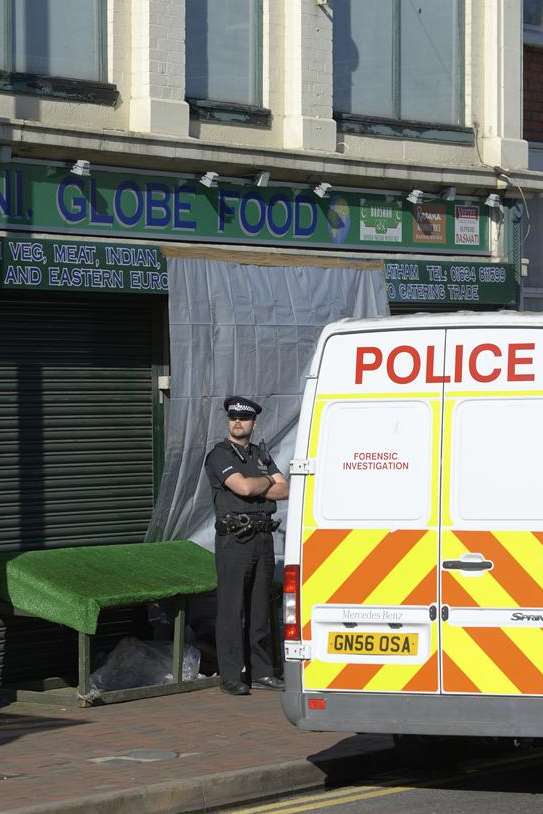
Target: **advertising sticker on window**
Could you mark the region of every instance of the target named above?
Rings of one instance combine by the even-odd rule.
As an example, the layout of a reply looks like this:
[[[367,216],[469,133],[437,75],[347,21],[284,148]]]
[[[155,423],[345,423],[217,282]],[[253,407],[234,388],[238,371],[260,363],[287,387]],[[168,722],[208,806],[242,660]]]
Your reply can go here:
[[[479,227],[480,223],[479,206],[455,205],[455,245],[478,245],[480,240],[480,231]]]
[[[446,205],[442,204],[420,204],[413,207],[414,220],[413,237],[416,243],[446,244]]]
[[[400,202],[394,202],[389,205],[381,202],[368,202],[363,197],[360,201],[360,241],[394,242],[402,243],[402,214]]]

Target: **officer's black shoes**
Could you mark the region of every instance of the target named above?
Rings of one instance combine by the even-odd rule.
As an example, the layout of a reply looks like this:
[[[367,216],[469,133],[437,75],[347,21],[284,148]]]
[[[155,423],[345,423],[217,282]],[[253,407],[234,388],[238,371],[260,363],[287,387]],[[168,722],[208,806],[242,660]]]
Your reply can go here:
[[[220,686],[222,691],[229,694],[236,696],[241,696],[250,695],[250,690],[247,685],[240,681],[234,681],[222,680]]]
[[[256,689],[283,690],[285,685],[283,680],[274,676],[264,676],[259,678],[252,681],[252,688]]]

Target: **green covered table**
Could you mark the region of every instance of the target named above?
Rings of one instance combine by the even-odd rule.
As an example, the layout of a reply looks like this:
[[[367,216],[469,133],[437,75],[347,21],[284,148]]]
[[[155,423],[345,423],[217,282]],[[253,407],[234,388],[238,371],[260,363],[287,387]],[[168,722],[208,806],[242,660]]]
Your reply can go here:
[[[14,614],[38,617],[79,631],[79,679],[78,694],[81,705],[86,706],[93,702],[90,686],[90,656],[91,638],[96,632],[101,609],[139,605],[164,599],[171,599],[175,610],[173,649],[173,683],[140,688],[101,692],[98,700],[104,703],[188,690],[216,683],[214,679],[203,679],[193,682],[182,682],[182,666],[184,645],[185,605],[188,596],[216,589],[216,575],[213,554],[192,542],[181,541],[41,550],[0,555],[0,602]]]

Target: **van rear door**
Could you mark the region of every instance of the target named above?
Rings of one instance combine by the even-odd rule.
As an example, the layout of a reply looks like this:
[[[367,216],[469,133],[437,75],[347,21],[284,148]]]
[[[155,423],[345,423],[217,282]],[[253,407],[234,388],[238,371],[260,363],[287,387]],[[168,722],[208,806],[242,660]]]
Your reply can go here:
[[[444,693],[515,695],[543,695],[543,376],[543,331],[537,328],[494,329],[447,330],[446,368],[451,380],[445,384],[443,448],[442,621],[442,672]]]
[[[303,667],[303,690],[438,693],[438,579],[441,440],[445,330],[383,331],[332,335],[327,341],[321,362],[310,431],[308,471],[312,473],[305,479],[301,568],[301,614],[302,636],[308,658]]]

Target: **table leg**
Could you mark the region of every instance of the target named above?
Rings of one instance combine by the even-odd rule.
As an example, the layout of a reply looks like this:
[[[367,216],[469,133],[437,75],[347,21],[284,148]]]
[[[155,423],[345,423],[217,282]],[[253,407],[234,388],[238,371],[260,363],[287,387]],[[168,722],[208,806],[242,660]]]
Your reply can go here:
[[[185,614],[185,598],[179,600],[176,610],[173,637],[173,661],[172,670],[174,683],[178,684],[182,683],[182,671],[184,648]]]
[[[79,654],[78,658],[79,666],[79,676],[78,691],[81,705],[86,706],[90,690],[90,661],[91,637],[87,634],[79,632]]]

